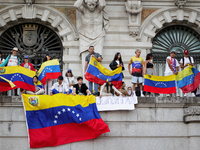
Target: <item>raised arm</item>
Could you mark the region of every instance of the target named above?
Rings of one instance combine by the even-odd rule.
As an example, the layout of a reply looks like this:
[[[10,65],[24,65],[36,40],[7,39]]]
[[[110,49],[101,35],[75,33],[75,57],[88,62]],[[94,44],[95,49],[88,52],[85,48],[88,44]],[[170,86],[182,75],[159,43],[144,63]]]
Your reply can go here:
[[[99,0],[99,10],[101,11],[105,8],[106,4],[105,0]]]
[[[101,97],[102,95],[102,93],[104,88],[106,84],[105,82],[101,87],[100,94]]]
[[[118,90],[116,89],[114,85],[112,87],[114,91],[121,95],[123,94]]]
[[[83,10],[83,6],[84,0],[78,0],[74,3],[74,7],[76,7],[76,9],[82,13],[84,13]]]

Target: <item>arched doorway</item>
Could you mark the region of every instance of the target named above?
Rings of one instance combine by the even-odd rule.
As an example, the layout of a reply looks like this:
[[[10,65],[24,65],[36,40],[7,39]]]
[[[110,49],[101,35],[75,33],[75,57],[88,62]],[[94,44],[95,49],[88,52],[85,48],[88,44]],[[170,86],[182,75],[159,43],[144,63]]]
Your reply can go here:
[[[176,58],[179,62],[183,55],[184,57],[183,52],[185,49],[189,50],[190,55],[194,58],[196,67],[199,67],[200,61],[200,35],[193,29],[189,27],[182,25],[173,25],[164,28],[157,33],[156,35],[152,40],[152,44],[151,53],[153,54],[154,58],[155,68],[158,75],[164,75],[166,61],[166,57],[169,56],[171,50],[175,50],[176,52]]]
[[[21,61],[26,54],[30,57],[29,61],[34,65],[35,69],[39,69],[42,63],[44,58],[47,53],[50,53],[53,59],[59,59],[60,65],[62,70],[63,64],[62,58],[63,54],[63,46],[60,38],[56,33],[55,31],[48,27],[40,24],[32,23],[22,23],[9,28],[3,32],[1,36],[0,37],[0,50],[3,54],[4,59],[5,58],[10,54],[13,47],[18,47],[19,51],[18,55],[21,59]]]

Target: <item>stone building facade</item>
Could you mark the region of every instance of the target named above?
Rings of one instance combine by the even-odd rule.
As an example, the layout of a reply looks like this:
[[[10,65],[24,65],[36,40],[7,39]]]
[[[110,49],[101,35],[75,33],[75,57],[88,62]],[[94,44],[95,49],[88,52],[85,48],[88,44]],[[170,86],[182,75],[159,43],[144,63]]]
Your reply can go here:
[[[169,55],[170,50],[175,49],[179,54],[180,52],[179,58],[183,56],[182,53],[184,49],[188,49],[195,58],[197,68],[199,63],[199,40],[200,12],[199,8],[200,4],[198,1],[166,0],[159,1],[145,0],[139,1],[141,0],[106,0],[106,4],[104,10],[107,14],[107,21],[109,22],[109,26],[106,31],[101,54],[103,58],[102,65],[108,68],[109,63],[113,60],[115,52],[121,52],[125,66],[124,79],[127,85],[131,85],[130,81],[131,77],[128,72],[128,63],[131,57],[135,55],[135,49],[141,49],[142,51],[141,57],[145,58],[147,53],[152,52],[154,56],[157,74],[163,75],[166,55]],[[14,2],[10,0],[0,0],[0,49],[4,54],[4,58],[8,54],[13,46],[17,45],[20,50],[20,56],[31,55],[32,63],[37,67],[41,65],[44,55],[48,52],[54,53],[53,58],[59,58],[64,73],[70,67],[76,77],[83,74],[84,57],[88,52],[81,56],[80,51],[80,40],[79,29],[81,16],[74,6],[75,1],[66,0],[61,1],[43,0],[15,0]],[[25,31],[28,31],[30,39],[35,36],[38,36],[37,40],[28,41],[32,44],[32,47],[25,41],[23,37],[27,36]],[[166,33],[170,32],[168,37],[164,37],[162,34]],[[180,40],[184,33],[187,33],[184,39]],[[38,35],[34,35],[33,30],[37,30]],[[38,25],[38,28],[30,28],[35,25]],[[24,26],[26,27],[16,27],[18,25]],[[50,37],[53,33],[55,38]],[[197,40],[198,42],[193,43],[191,42]],[[43,33],[44,28],[48,28]],[[17,31],[15,33],[15,27]],[[39,28],[41,29],[39,34]]]

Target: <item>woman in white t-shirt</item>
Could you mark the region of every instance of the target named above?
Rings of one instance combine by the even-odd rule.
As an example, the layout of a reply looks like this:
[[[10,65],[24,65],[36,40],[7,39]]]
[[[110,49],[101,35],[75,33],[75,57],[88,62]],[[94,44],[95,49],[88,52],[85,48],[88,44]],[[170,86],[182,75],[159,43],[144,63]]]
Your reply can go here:
[[[74,84],[75,86],[75,81],[74,77],[72,73],[72,70],[70,69],[69,68],[65,75],[64,79],[65,85],[66,83],[69,87],[69,94],[72,94],[73,88]]]

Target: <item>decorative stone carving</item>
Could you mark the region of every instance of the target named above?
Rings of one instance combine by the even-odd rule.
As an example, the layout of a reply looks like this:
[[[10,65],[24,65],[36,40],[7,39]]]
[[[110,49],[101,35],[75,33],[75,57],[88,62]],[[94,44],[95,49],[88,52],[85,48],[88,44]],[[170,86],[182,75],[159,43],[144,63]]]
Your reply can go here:
[[[175,5],[179,7],[177,8],[181,8],[186,4],[187,0],[174,0]]]
[[[183,120],[185,123],[194,122],[200,122],[200,106],[189,106],[188,108],[184,109],[184,115]]]
[[[79,22],[80,20],[80,25],[78,29],[80,40],[80,44],[79,48],[80,50],[80,54],[88,50],[89,46],[94,46],[95,51],[101,54],[102,54],[102,51],[104,43],[104,38],[109,26],[109,20],[107,14],[104,9],[106,5],[106,4],[105,0],[77,0],[74,5],[76,8],[80,13],[80,17]]]
[[[129,22],[128,26],[130,31],[130,35],[134,37],[138,35],[139,31],[138,29],[141,24],[141,16],[142,8],[142,4],[140,0],[127,0],[127,2],[125,2],[126,11],[127,11],[129,18]]]

